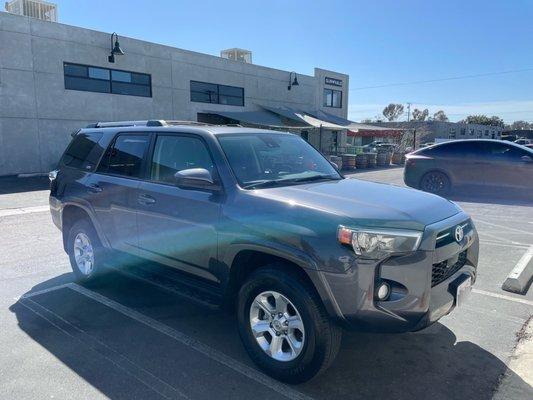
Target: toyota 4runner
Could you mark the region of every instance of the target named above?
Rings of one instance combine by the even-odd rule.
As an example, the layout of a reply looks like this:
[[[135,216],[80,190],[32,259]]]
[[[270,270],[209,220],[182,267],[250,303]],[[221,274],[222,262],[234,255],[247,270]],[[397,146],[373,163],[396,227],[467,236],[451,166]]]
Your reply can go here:
[[[404,332],[424,329],[463,302],[475,279],[478,256],[478,236],[471,218],[450,200],[412,189],[346,178],[315,149],[295,134],[238,127],[226,127],[153,120],[116,123],[96,123],[75,133],[56,170],[50,173],[51,187],[50,204],[53,221],[63,234],[63,243],[77,280],[88,281],[104,271],[106,263],[126,253],[145,263],[173,268],[220,293],[221,303],[235,306],[243,345],[254,362],[269,375],[290,383],[304,382],[329,367],[338,352],[343,328],[385,332]]]

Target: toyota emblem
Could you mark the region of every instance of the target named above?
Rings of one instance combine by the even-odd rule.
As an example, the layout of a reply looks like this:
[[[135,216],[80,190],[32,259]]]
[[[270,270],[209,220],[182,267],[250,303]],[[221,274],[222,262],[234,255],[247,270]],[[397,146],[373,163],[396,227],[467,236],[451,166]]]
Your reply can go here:
[[[458,243],[461,242],[464,237],[464,232],[462,226],[458,225],[459,226],[456,226],[454,235],[455,237],[455,239]]]

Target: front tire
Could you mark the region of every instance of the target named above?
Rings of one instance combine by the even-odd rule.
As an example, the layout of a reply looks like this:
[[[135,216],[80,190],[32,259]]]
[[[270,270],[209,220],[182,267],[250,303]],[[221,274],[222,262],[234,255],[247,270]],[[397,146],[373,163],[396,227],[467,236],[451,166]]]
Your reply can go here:
[[[73,272],[78,282],[85,282],[93,280],[102,272],[103,249],[93,226],[89,221],[82,219],[73,224],[68,233],[67,242],[67,250]]]
[[[423,176],[420,182],[420,189],[427,192],[442,196],[448,194],[451,189],[451,182],[448,176],[444,173],[440,171],[430,171]]]
[[[306,280],[295,273],[287,271],[288,267],[281,264],[272,264],[253,273],[240,289],[238,297],[238,313],[239,331],[244,347],[255,364],[268,374],[276,379],[293,384],[305,382],[326,370],[335,358],[340,346],[342,329],[331,321],[318,295]]]

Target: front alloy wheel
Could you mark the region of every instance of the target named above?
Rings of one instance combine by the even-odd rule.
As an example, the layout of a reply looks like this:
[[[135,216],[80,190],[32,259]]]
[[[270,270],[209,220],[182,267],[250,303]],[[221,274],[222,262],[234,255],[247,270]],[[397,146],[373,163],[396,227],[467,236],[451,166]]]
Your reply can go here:
[[[274,291],[266,291],[257,295],[250,307],[250,327],[258,344],[266,354],[278,361],[290,361],[295,359],[301,352],[304,346],[305,338],[305,331],[301,316],[296,308],[286,297],[279,293]]]
[[[244,346],[250,357],[264,372],[277,379],[290,383],[299,383],[307,381],[327,369],[337,354],[341,338],[341,329],[330,319],[319,296],[305,272],[294,271],[290,265],[279,263],[273,263],[253,271],[239,289],[237,309],[240,335]]]

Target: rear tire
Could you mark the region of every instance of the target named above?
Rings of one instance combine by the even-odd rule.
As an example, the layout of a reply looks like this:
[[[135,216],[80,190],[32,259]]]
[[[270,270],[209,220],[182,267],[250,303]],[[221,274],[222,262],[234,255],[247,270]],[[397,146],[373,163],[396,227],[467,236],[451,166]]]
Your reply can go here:
[[[237,311],[238,315],[239,331],[244,347],[255,364],[273,378],[292,384],[305,382],[326,370],[336,357],[340,346],[342,334],[342,329],[331,321],[320,299],[312,286],[297,274],[287,271],[288,267],[282,264],[271,264],[252,273],[239,291]],[[252,329],[253,325],[256,335]]]
[[[104,252],[95,230],[91,223],[87,219],[82,219],[73,224],[68,233],[66,245],[72,269],[77,282],[86,282],[91,281],[101,274],[102,270],[103,254]]]
[[[442,196],[448,194],[451,189],[451,182],[448,176],[444,172],[438,171],[430,171],[425,174],[422,178],[420,182],[420,189],[427,192]]]

